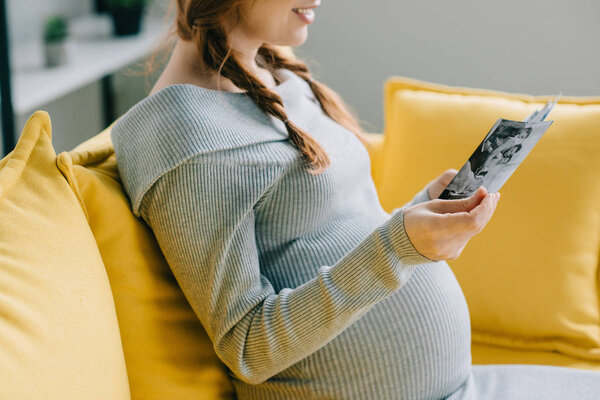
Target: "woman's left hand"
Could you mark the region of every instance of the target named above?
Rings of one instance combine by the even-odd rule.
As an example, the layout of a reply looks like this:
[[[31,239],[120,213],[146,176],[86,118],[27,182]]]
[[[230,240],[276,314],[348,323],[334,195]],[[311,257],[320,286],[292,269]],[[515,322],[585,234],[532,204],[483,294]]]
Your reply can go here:
[[[437,199],[458,172],[456,169],[449,169],[444,171],[441,175],[427,184],[428,190],[428,194],[430,199]]]

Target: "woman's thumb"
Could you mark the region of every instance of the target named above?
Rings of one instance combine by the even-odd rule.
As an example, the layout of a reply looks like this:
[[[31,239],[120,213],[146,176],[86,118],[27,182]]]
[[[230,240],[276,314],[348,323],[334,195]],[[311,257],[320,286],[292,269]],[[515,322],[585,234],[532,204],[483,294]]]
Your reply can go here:
[[[487,194],[487,191],[484,186],[480,186],[472,195],[466,198],[461,199],[447,200],[440,200],[439,202],[435,201],[435,212],[446,213],[469,212],[479,204]]]

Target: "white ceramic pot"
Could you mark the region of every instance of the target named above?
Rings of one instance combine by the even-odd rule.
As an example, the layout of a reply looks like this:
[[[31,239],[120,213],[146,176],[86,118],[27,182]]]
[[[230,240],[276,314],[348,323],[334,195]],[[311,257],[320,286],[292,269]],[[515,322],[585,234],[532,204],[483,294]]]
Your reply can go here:
[[[54,67],[62,65],[66,62],[66,50],[65,41],[46,42],[44,45],[45,59],[47,67]]]

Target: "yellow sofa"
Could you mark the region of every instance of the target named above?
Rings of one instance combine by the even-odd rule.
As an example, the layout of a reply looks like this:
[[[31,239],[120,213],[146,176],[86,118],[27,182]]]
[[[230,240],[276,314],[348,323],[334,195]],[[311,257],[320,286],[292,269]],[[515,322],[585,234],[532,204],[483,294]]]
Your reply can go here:
[[[0,350],[10,357],[0,357],[0,398],[123,399],[230,399],[234,397],[227,370],[212,351],[212,345],[175,281],[148,226],[132,214],[127,196],[122,189],[109,128],[71,150],[56,155],[51,144],[52,132],[48,113],[36,112],[26,125],[15,149],[0,162],[0,210],[6,223],[0,229]],[[600,100],[567,98],[556,109],[557,130],[547,133],[557,140],[542,141],[505,187],[493,226],[465,249],[464,257],[450,263],[464,290],[473,318],[473,364],[547,364],[600,371],[595,315],[600,305],[598,263],[599,234],[589,233],[600,224],[600,210],[580,190],[597,191],[600,154]],[[515,118],[543,103],[543,98],[441,86],[395,77],[386,83],[386,122],[384,134],[369,134],[372,174],[385,209],[404,204],[410,196],[445,169],[460,166],[500,112]],[[543,223],[541,215],[527,208],[532,220],[523,220],[513,231],[503,223],[524,212],[517,206],[541,194],[525,190],[530,179],[550,168],[555,175],[560,168],[549,166],[542,154],[561,159],[574,152],[586,161],[568,165],[572,180],[587,179],[581,187],[570,185],[577,208],[590,220],[591,228],[562,223],[560,234],[576,237],[581,257],[561,261],[559,275],[519,254],[523,276],[538,278],[543,283],[525,303],[516,280],[497,281],[493,288],[477,283],[486,280],[481,271],[488,263],[472,264],[495,252],[509,258],[523,248],[502,247],[500,252],[493,245],[529,232],[527,226]],[[546,296],[545,285],[552,287],[559,299],[545,299],[546,311],[537,310],[538,296]],[[489,264],[489,275],[507,269],[501,258]],[[487,291],[504,290],[506,297],[486,297]],[[551,286],[560,278],[566,289]],[[594,281],[576,286],[590,274]],[[585,131],[568,135],[573,126]],[[576,304],[563,304],[565,294]],[[564,202],[569,196],[556,196]]]

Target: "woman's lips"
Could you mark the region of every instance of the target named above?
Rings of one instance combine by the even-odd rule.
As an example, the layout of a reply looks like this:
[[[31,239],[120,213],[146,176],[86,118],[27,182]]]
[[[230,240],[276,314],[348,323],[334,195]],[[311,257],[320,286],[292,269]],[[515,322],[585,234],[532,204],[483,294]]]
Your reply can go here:
[[[299,18],[305,22],[305,23],[310,24],[314,21],[315,17],[315,14],[312,8],[294,8],[296,9],[292,9],[292,10]]]

